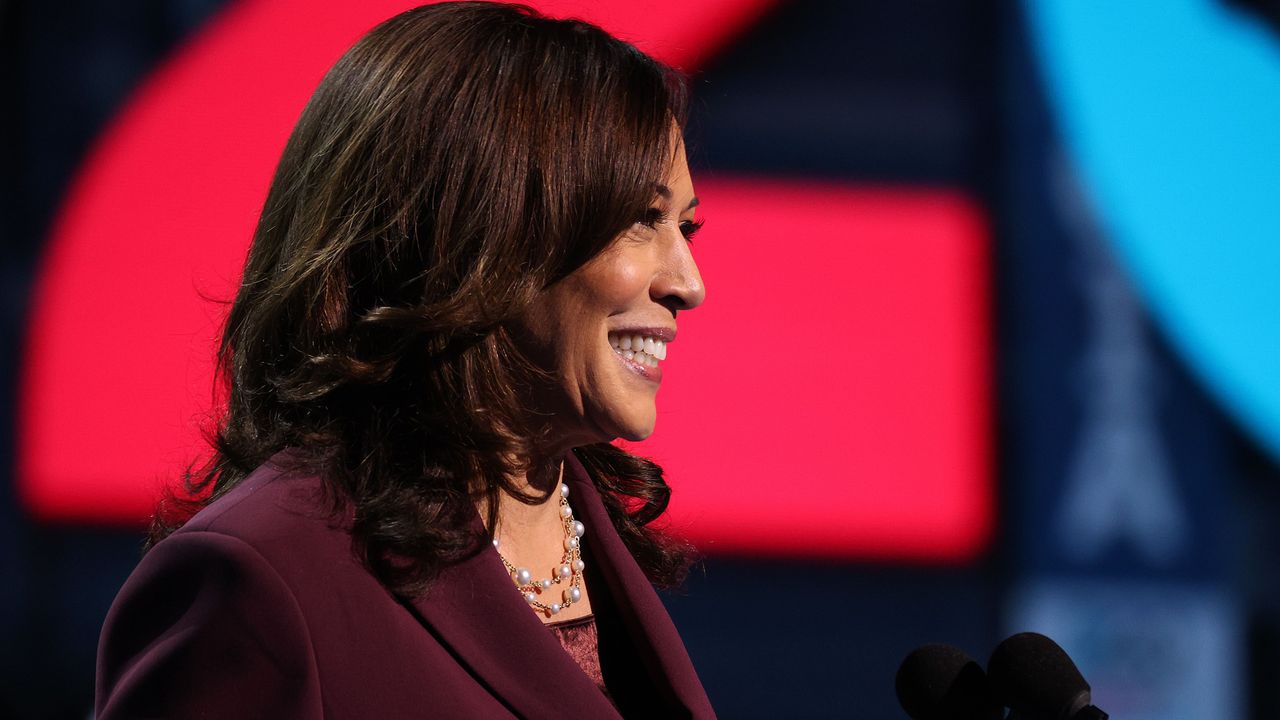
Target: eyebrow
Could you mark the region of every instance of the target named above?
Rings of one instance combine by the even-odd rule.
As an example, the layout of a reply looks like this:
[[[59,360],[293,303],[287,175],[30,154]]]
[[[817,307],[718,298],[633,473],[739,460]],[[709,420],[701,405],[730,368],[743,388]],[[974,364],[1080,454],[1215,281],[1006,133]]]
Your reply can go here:
[[[673,194],[672,190],[664,184],[659,183],[655,183],[656,192],[665,200],[670,200]],[[699,199],[695,195],[685,209],[685,211],[695,208],[699,205]]]

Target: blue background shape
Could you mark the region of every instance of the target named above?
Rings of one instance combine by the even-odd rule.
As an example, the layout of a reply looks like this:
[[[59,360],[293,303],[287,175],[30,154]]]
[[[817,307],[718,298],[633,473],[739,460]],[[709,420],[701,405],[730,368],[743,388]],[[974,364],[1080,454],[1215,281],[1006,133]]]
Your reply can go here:
[[[1161,328],[1222,403],[1273,456],[1280,456],[1280,301],[1275,294],[1280,267],[1280,45],[1258,19],[1209,0],[1164,0],[1144,2],[1080,2],[1076,0],[1028,0],[1028,15],[1050,99],[1065,141],[1111,239]]]

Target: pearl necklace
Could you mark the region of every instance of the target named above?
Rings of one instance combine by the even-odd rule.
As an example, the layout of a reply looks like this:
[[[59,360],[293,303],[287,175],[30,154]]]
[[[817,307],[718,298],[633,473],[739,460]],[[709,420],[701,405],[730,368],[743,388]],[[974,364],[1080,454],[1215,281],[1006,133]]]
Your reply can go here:
[[[535,580],[528,568],[516,568],[498,551],[499,556],[525,600],[533,608],[549,617],[558,613],[581,599],[581,576],[586,564],[581,560],[580,539],[585,533],[585,525],[575,519],[568,503],[569,486],[562,482],[559,487],[560,497],[560,512],[565,531],[564,550],[559,566],[554,570],[551,578]],[[560,602],[546,603],[539,599],[555,585],[564,584],[567,580],[569,586],[562,593]],[[499,547],[499,542],[496,538],[492,541],[496,551]]]

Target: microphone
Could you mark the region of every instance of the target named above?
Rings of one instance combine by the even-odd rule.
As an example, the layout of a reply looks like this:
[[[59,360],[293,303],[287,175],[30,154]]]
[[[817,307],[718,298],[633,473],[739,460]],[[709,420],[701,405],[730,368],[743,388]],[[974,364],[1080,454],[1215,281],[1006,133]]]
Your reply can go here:
[[[988,664],[988,677],[995,696],[1000,703],[1011,708],[1010,718],[1021,720],[1107,720],[1108,714],[1091,704],[1091,689],[1067,653],[1051,639],[1038,633],[1024,632],[1009,637],[997,646]]]
[[[900,705],[913,720],[1000,720],[1003,715],[1003,706],[993,698],[986,675],[981,666],[963,651],[951,645],[929,644],[912,651],[903,661],[896,675],[895,688]]]

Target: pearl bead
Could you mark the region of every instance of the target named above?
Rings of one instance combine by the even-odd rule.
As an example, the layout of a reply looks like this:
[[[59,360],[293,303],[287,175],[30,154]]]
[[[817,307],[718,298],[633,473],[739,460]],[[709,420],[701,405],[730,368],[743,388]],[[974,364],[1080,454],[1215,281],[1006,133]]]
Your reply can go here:
[[[536,599],[536,594],[530,591],[523,593],[523,597],[527,603],[532,604]]]
[[[549,589],[553,585],[553,581],[549,579],[542,579],[539,584],[544,589]]]
[[[571,507],[566,504],[561,506],[560,511],[563,518],[567,519],[572,517],[572,511]]]
[[[572,536],[565,539],[564,544],[566,549],[571,551],[578,549],[580,544],[579,540],[576,536]]]
[[[579,588],[573,587],[564,591],[564,595],[566,603],[573,602],[578,602],[581,598],[581,592]]]
[[[549,612],[553,615],[558,614],[563,607],[558,603],[552,603],[549,607]]]
[[[499,539],[495,538],[492,540],[492,544],[495,549],[499,549],[500,545]]]
[[[585,533],[585,527],[583,523],[575,520],[574,522],[573,529],[574,533],[579,537],[582,537]]]
[[[571,577],[573,572],[572,567],[568,564],[564,564],[559,567],[559,576],[563,579],[567,579]]]
[[[518,568],[516,572],[516,580],[519,585],[527,585],[531,583],[532,579],[531,572],[525,568]]]
[[[567,498],[569,494],[569,488],[567,484],[561,482],[560,487],[560,493],[561,497]]]
[[[582,559],[577,559],[574,563],[574,569],[578,572],[582,572],[585,568],[585,563]]]

